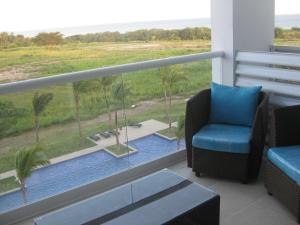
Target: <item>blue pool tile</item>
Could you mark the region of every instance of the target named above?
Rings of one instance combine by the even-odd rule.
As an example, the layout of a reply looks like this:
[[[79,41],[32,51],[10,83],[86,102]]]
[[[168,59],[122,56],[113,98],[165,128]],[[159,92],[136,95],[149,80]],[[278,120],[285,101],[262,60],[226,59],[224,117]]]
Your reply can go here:
[[[104,151],[101,150],[96,152],[88,154],[83,156],[68,160],[42,168],[34,172],[27,182],[27,186],[29,187],[33,185],[38,184],[45,181],[46,182],[50,180],[55,180],[60,178],[61,177],[69,176],[70,173],[74,173],[80,170],[84,170],[85,168],[92,167],[96,166],[103,162],[114,159],[113,155],[108,154]]]
[[[138,154],[130,155],[129,160],[132,165],[136,165],[144,163],[167,155],[177,150],[177,144],[175,140],[173,141],[168,140],[157,135],[150,135],[145,137],[131,141],[129,142],[129,146],[139,150]],[[180,149],[184,148],[186,146],[185,145],[184,141],[180,141]]]

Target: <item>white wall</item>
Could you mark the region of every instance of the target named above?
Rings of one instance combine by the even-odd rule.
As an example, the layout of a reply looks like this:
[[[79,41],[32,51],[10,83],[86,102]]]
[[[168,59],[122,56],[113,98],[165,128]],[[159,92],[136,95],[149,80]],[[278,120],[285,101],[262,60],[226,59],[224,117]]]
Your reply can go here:
[[[211,0],[212,39],[212,51],[216,51],[221,50],[225,51],[226,56],[221,61],[213,60],[213,81],[219,83],[230,85],[234,85],[234,56],[236,51],[269,51],[270,45],[273,45],[274,33],[275,9],[275,0]]]

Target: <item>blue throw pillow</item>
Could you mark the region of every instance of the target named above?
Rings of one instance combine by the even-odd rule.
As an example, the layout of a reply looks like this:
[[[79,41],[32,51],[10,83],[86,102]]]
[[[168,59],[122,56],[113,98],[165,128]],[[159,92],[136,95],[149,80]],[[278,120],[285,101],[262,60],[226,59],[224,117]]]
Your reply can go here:
[[[258,103],[259,94],[261,90],[262,86],[254,87],[231,87],[212,83],[211,88],[211,108],[210,119],[212,123],[222,123],[236,125],[248,126],[252,126],[256,111]]]

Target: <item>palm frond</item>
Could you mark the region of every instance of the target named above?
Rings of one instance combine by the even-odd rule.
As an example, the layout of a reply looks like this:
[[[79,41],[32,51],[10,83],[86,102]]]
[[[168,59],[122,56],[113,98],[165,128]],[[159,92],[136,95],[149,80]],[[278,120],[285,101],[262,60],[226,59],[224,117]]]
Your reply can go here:
[[[181,81],[187,80],[187,76],[182,72],[182,68],[181,65],[174,65],[172,66],[162,67],[158,69],[161,80],[162,85],[166,88],[171,89],[174,84]]]
[[[74,92],[78,94],[81,93],[88,93],[94,91],[99,88],[99,84],[98,86],[96,81],[95,83],[94,80],[84,80],[82,81],[76,81],[72,83],[72,87]]]
[[[17,178],[21,181],[23,181],[30,176],[34,169],[38,167],[39,166],[46,165],[50,163],[47,157],[44,153],[42,147],[38,146],[36,146],[36,147],[28,149],[24,149],[17,151],[15,159],[15,163],[16,169]]]
[[[104,77],[100,79],[99,80],[101,87],[101,88],[105,89],[110,88],[116,79],[118,77],[112,76],[110,77]]]
[[[37,91],[34,95],[32,102],[34,112],[35,116],[39,116],[41,112],[43,112],[46,107],[53,98],[53,94],[51,93],[49,93],[39,94]]]

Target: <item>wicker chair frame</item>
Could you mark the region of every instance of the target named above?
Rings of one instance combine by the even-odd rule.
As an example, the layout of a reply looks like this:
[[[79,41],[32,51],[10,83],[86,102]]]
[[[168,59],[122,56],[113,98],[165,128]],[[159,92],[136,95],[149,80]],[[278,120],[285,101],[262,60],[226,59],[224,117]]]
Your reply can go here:
[[[262,91],[259,97],[259,103],[255,117],[252,132],[250,144],[250,154],[242,154],[221,152],[211,151],[207,149],[200,149],[192,146],[192,139],[196,132],[197,132],[205,125],[209,123],[211,90],[207,89],[200,92],[189,100],[187,103],[186,112],[186,121],[185,133],[188,167],[192,168],[196,175],[206,174],[212,176],[241,180],[243,183],[247,183],[251,179],[256,178],[259,172],[260,167],[265,143],[265,138],[267,131],[268,107],[268,95]]]

